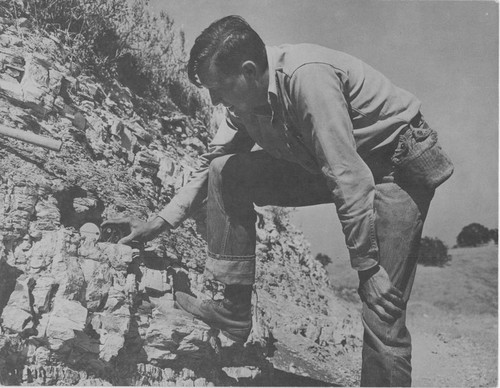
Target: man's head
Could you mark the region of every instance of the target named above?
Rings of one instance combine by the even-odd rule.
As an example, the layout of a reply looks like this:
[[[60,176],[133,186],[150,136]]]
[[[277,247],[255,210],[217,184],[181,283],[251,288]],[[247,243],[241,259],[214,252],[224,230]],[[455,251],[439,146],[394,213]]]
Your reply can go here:
[[[191,82],[200,87],[206,87],[210,92],[212,102],[216,105],[221,103],[235,113],[242,112],[247,112],[267,103],[267,96],[268,76],[267,69],[267,57],[264,43],[259,36],[248,24],[244,19],[238,16],[227,16],[213,23],[200,34],[191,50],[188,66],[188,75]]]

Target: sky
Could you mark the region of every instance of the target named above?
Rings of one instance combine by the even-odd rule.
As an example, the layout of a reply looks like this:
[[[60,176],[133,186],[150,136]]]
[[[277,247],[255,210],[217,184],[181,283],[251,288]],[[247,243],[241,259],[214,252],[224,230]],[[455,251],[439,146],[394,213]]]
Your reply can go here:
[[[184,30],[188,52],[199,33],[212,22],[224,16],[235,14],[243,16],[269,46],[290,43],[314,43],[349,53],[363,60],[386,75],[398,86],[416,95],[422,101],[422,112],[429,125],[437,130],[441,144],[455,164],[455,174],[437,190],[424,228],[424,236],[438,237],[450,246],[456,244],[456,237],[464,226],[477,221],[490,229],[498,226],[498,3],[491,1],[417,1],[331,0],[151,0],[151,6],[156,10],[165,10],[173,19],[177,27]],[[299,209],[292,218],[310,240],[312,253],[322,252],[332,257],[347,256],[338,219],[333,204]]]

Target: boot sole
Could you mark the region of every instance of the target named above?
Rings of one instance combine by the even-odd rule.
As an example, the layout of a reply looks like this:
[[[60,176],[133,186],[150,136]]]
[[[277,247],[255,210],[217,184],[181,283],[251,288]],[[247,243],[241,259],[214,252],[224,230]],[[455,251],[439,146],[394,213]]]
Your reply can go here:
[[[197,317],[185,309],[176,301],[173,305],[185,316],[197,319],[203,322],[212,328],[219,330],[226,337],[235,342],[240,343],[245,343],[249,335],[250,335],[251,327],[247,329],[239,329],[244,331],[248,331],[247,335],[238,336],[237,334],[232,334],[215,323],[210,322]]]
[[[224,336],[235,342],[240,343],[242,344],[246,342],[250,333],[251,329],[249,331],[248,335],[242,337],[235,335],[232,334],[224,330],[220,329],[219,329]]]

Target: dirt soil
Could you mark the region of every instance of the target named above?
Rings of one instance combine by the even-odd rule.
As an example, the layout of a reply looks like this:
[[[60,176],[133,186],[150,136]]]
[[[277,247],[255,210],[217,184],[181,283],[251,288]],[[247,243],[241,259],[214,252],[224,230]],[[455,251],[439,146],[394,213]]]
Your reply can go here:
[[[498,383],[498,251],[497,246],[485,246],[477,248],[462,248],[451,250],[452,260],[450,265],[443,268],[427,267],[419,267],[408,309],[408,326],[413,337],[413,370],[414,386],[454,386],[495,387]]]
[[[458,248],[448,250],[453,260],[443,268],[419,266],[408,308],[408,326],[413,338],[413,387],[496,387],[498,383],[498,247],[491,245],[474,248]],[[355,292],[356,276],[350,268],[347,260],[336,259],[327,267],[333,285],[342,295],[353,298]]]

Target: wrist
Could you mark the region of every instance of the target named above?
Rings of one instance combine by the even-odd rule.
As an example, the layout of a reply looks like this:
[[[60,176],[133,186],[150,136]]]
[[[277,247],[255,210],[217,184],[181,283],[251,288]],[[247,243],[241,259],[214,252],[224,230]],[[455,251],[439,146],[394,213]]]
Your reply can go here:
[[[380,270],[380,266],[381,265],[377,264],[376,265],[366,270],[362,271],[358,271],[358,275],[360,282],[364,282],[365,281],[375,274]]]
[[[172,229],[171,228],[171,226],[169,223],[159,216],[155,216],[150,222],[153,228],[158,231],[161,232]]]

